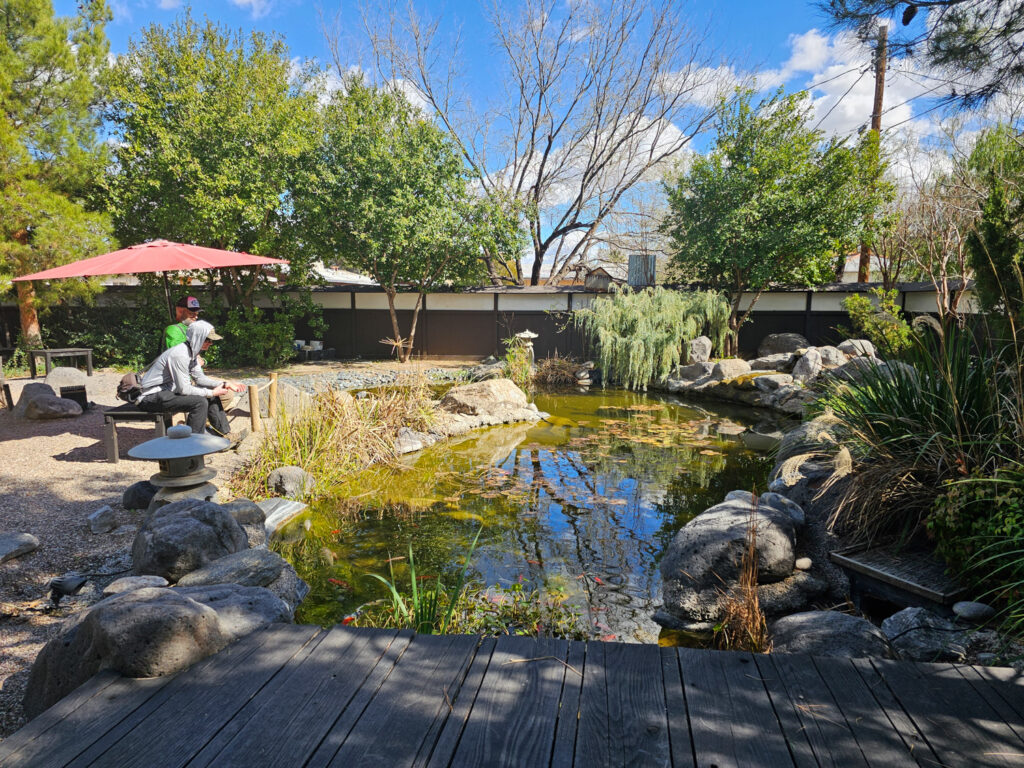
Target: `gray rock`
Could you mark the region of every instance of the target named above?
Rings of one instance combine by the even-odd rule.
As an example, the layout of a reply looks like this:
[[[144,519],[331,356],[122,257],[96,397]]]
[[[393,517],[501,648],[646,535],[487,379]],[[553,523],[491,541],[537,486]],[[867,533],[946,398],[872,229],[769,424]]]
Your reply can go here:
[[[39,540],[32,534],[21,532],[0,532],[0,564],[29,553],[38,548],[39,544]]]
[[[271,498],[259,502],[259,506],[263,509],[266,515],[265,528],[267,538],[272,536],[277,530],[303,512],[309,506],[305,503],[293,500],[280,498]]]
[[[143,576],[130,576],[117,579],[109,584],[104,588],[102,593],[105,598],[113,595],[145,588],[163,588],[169,585],[168,581],[162,577],[153,575],[145,575]]]
[[[769,491],[760,495],[760,503],[777,510],[786,514],[793,520],[794,524],[797,528],[803,527],[806,523],[806,517],[803,509],[795,502],[786,496],[776,492]]]
[[[933,662],[963,662],[966,652],[967,636],[965,631],[957,627],[951,622],[924,608],[913,607],[904,609],[885,619],[882,623],[882,630],[903,658],[914,661]]]
[[[14,417],[23,418],[26,416],[26,411],[30,402],[37,397],[45,395],[56,397],[57,393],[54,389],[46,384],[38,382],[31,382],[24,385],[16,405],[13,411]]]
[[[815,452],[834,452],[838,447],[835,429],[837,421],[834,417],[820,416],[786,433],[781,442],[776,456],[777,466],[785,460],[797,455]]]
[[[91,532],[96,535],[111,532],[117,527],[116,516],[113,509],[109,505],[105,505],[92,513],[88,516],[87,521]]]
[[[751,369],[749,365],[746,361],[736,358],[727,358],[716,363],[712,371],[712,378],[718,381],[728,380],[749,373]]]
[[[25,412],[25,417],[34,420],[48,420],[64,418],[71,418],[79,416],[83,413],[81,405],[75,401],[51,395],[39,395],[28,402]]]
[[[499,419],[505,412],[523,409],[528,406],[528,399],[525,393],[509,379],[493,379],[454,387],[447,392],[439,404],[439,408],[449,413],[476,416],[491,416]]]
[[[31,719],[102,670],[111,669],[129,677],[158,677],[176,673],[225,646],[231,637],[222,630],[217,613],[211,608],[169,589],[144,588],[105,599],[67,621],[58,635],[45,645],[32,666],[23,703],[26,713]]]
[[[805,348],[809,346],[807,339],[801,335],[796,333],[782,333],[778,334],[771,334],[763,339],[758,349],[758,357],[764,357],[781,353],[792,353],[799,349]]]
[[[706,625],[719,620],[724,595],[738,580],[742,556],[746,548],[747,527],[753,508],[749,503],[733,500],[715,506],[698,515],[677,532],[662,558],[661,571],[663,582],[663,610],[688,626]],[[758,579],[761,585],[783,580],[793,573],[795,528],[790,516],[768,507],[759,507],[755,514],[757,530]]]
[[[794,380],[802,383],[806,383],[814,379],[822,371],[822,359],[820,354],[816,348],[810,348],[806,352],[794,365],[792,375]]]
[[[293,621],[293,611],[278,597],[266,588],[228,584],[216,584],[190,587],[175,587],[169,590],[215,611],[221,631],[232,641],[272,623],[289,623]]]
[[[286,498],[301,498],[312,492],[315,487],[315,477],[298,466],[285,466],[273,470],[269,475],[267,483],[272,492]]]
[[[794,565],[797,570],[807,571],[811,569],[813,564],[811,558],[803,557],[804,558],[799,558],[795,561]]]
[[[841,352],[850,357],[877,357],[876,350],[872,342],[864,339],[847,339],[836,346]]]
[[[830,368],[836,367],[845,364],[849,359],[847,355],[836,347],[826,345],[817,347],[823,365]]]
[[[153,497],[159,489],[148,481],[144,480],[135,483],[128,487],[124,492],[122,498],[122,508],[129,510],[143,510],[148,509]]]
[[[774,653],[792,653],[834,657],[851,658],[876,657],[894,659],[898,657],[883,632],[865,619],[833,611],[809,611],[780,618],[770,626]]]
[[[266,516],[264,511],[257,503],[245,498],[238,498],[221,504],[242,527],[245,532],[250,548],[261,548],[266,546],[267,536],[265,525]]]
[[[680,379],[686,381],[695,381],[711,374],[715,366],[712,363],[706,362],[695,362],[687,365],[677,366],[670,376],[674,379]]]
[[[961,620],[968,623],[978,625],[986,623],[996,615],[996,609],[993,607],[984,603],[972,601],[959,601],[952,606],[953,613]]]
[[[76,386],[80,386],[87,385],[89,378],[85,372],[77,368],[68,366],[53,367],[50,372],[45,378],[45,384],[51,387],[55,393],[59,391],[61,387]]]
[[[700,363],[709,361],[712,350],[712,343],[709,337],[701,336],[691,340],[688,344],[688,360],[692,363]]]
[[[133,570],[135,575],[153,574],[162,576],[172,582],[216,559],[248,548],[247,537],[241,527],[227,510],[210,502],[195,500],[183,500],[159,508],[147,516],[134,541],[132,550]]]
[[[287,604],[293,612],[309,591],[309,587],[297,574],[294,568],[278,554],[265,549],[249,549],[225,556],[201,568],[184,575],[178,582],[178,587],[231,583],[247,586],[265,587]]]
[[[781,431],[764,432],[748,430],[740,434],[740,439],[746,447],[754,451],[765,452],[775,450],[779,444],[783,436]]]
[[[829,375],[841,381],[852,382],[857,382],[864,379],[866,372],[871,371],[877,373],[884,373],[883,364],[877,358],[866,356],[860,357],[853,357],[846,363],[830,371]]]
[[[754,504],[754,496],[750,491],[742,490],[734,490],[727,493],[724,498],[724,501],[738,501],[750,504]]]
[[[801,570],[797,570],[790,577],[779,582],[758,585],[758,601],[761,609],[769,620],[781,616],[803,611],[809,608],[813,601],[828,591],[828,582],[821,578]]]
[[[435,443],[436,439],[431,435],[413,430],[408,427],[400,427],[398,433],[395,444],[395,450],[400,455],[415,452],[423,449]]]
[[[771,374],[759,376],[753,379],[754,386],[762,392],[767,393],[773,392],[777,390],[781,387],[791,385],[793,381],[793,377],[788,374]]]
[[[797,358],[793,353],[785,352],[760,357],[750,360],[749,363],[752,370],[790,371]]]

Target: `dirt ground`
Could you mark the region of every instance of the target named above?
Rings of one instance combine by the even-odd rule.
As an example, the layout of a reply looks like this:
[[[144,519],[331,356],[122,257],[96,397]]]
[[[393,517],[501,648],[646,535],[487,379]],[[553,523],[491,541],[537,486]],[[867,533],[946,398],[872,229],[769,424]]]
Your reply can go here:
[[[131,568],[130,548],[143,513],[123,509],[120,503],[123,491],[134,482],[146,479],[158,470],[154,463],[127,459],[128,449],[155,436],[152,424],[119,424],[120,463],[107,463],[103,439],[103,408],[119,405],[114,393],[122,372],[99,370],[87,381],[87,397],[97,405],[76,418],[47,421],[16,419],[6,407],[0,409],[0,531],[32,533],[41,543],[36,551],[0,565],[0,739],[25,724],[21,703],[31,664],[46,641],[58,631],[61,621],[91,605],[100,597],[104,586]],[[343,370],[404,370],[464,366],[469,360],[416,361],[404,366],[396,362],[319,362],[294,365],[280,371],[288,376],[321,374]],[[82,592],[53,606],[48,598],[48,581],[71,570],[93,575]],[[114,509],[119,527],[109,534],[93,535],[88,528],[87,516],[106,504]],[[228,476],[242,461],[236,453],[230,451],[208,457],[206,462],[220,474],[213,482],[223,487]],[[7,380],[16,403],[24,385],[32,380],[26,376]],[[265,371],[246,370],[215,372],[229,378],[262,376]],[[248,413],[233,412],[232,429],[248,426]]]

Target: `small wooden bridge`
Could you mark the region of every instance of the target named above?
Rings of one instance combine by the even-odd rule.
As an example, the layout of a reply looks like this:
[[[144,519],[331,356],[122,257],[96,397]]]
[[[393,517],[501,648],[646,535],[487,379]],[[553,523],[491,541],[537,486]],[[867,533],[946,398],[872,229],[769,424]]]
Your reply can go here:
[[[277,625],[249,636],[173,678],[138,680],[103,672],[0,744],[0,766],[105,766],[151,768],[170,766],[524,766],[765,766],[1024,766],[1024,684],[1011,670],[899,662],[713,652],[639,645],[463,636],[425,636],[395,631]]]

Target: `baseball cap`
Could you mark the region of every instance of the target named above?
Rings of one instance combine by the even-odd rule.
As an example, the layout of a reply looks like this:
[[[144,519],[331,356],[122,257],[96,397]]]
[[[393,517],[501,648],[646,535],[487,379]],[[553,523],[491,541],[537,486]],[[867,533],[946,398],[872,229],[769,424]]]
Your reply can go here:
[[[208,334],[206,338],[210,341],[218,341],[224,339],[221,335],[212,330]]]
[[[176,307],[185,308],[190,311],[197,312],[201,311],[200,303],[196,297],[192,296],[187,296],[178,300]]]

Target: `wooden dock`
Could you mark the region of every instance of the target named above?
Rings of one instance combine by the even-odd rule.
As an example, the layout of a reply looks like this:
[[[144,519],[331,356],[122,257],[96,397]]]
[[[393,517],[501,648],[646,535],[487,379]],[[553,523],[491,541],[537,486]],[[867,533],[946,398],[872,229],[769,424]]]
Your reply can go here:
[[[247,637],[173,678],[138,680],[103,672],[0,744],[1,766],[114,766],[118,768],[312,766],[622,766],[629,765],[717,767],[744,766],[1024,766],[1024,683],[1011,670],[936,664],[713,652],[642,645],[515,638],[481,639],[471,636],[426,636],[383,630],[277,625]]]

